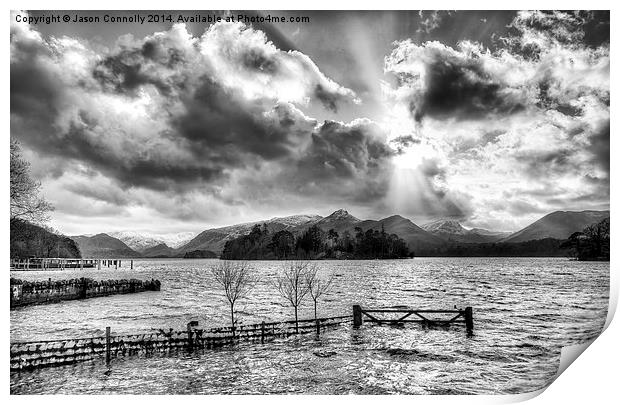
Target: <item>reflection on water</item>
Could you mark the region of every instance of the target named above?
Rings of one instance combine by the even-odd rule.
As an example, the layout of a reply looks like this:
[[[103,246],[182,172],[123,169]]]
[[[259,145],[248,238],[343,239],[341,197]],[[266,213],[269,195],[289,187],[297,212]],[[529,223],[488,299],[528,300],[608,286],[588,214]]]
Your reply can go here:
[[[110,369],[100,362],[11,374],[11,393],[288,393],[361,394],[406,393],[416,394],[519,393],[542,388],[556,374],[561,346],[580,343],[599,334],[605,322],[609,290],[609,263],[584,263],[558,259],[488,258],[421,258],[412,260],[374,261],[317,261],[323,272],[337,274],[332,291],[325,296],[319,307],[319,316],[349,314],[354,303],[370,308],[400,305],[433,309],[472,306],[474,310],[475,336],[467,339],[463,326],[429,329],[416,325],[401,327],[364,325],[359,331],[343,325],[318,337],[311,335],[293,337],[262,345],[245,343],[233,347],[175,355],[158,355],[114,359]],[[134,262],[134,270],[77,270],[62,272],[12,272],[11,277],[33,280],[67,278],[82,276],[98,279],[119,278],[159,278],[162,282],[162,292],[150,292],[22,308],[11,311],[11,340],[18,341],[102,335],[108,325],[118,334],[167,328],[183,328],[189,320],[199,320],[201,327],[225,325],[228,321],[226,303],[207,270],[214,260],[146,260]],[[239,319],[245,323],[291,319],[292,312],[273,292],[272,282],[282,262],[252,262],[261,279],[250,297],[239,305]],[[312,307],[308,305],[300,312],[300,317],[312,318]]]

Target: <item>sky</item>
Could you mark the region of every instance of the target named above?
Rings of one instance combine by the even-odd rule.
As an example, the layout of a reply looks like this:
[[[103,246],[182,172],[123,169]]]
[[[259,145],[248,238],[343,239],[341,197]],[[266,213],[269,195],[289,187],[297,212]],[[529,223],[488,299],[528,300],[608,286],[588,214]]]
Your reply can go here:
[[[609,12],[472,11],[258,12],[265,15],[310,17],[307,23],[105,23],[24,23],[23,16],[78,15],[74,12],[15,12],[11,14],[11,138],[19,141],[45,198],[55,206],[50,225],[69,235],[117,231],[139,231],[164,235],[297,214],[327,215],[341,207],[361,219],[377,219],[398,213],[418,224],[441,218],[458,219],[464,226],[506,231],[518,230],[550,212],[560,210],[609,209],[610,113]],[[79,12],[84,16],[132,16],[135,12]],[[226,17],[257,12],[201,12]],[[175,18],[197,13],[168,11]]]

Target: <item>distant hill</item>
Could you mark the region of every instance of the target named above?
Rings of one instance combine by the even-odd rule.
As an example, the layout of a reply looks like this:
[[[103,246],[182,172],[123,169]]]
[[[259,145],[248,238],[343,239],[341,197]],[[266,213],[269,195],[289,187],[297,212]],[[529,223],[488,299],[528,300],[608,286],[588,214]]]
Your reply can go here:
[[[497,241],[510,235],[510,232],[501,232],[489,231],[484,229],[476,228],[469,230],[463,227],[459,222],[454,220],[441,219],[422,225],[421,228],[435,235],[448,242],[475,243],[484,243]]]
[[[101,233],[93,236],[73,236],[71,237],[78,245],[83,257],[86,258],[132,258],[141,256],[139,253],[132,249],[119,239],[110,236],[104,233]]]
[[[198,258],[218,258],[217,254],[211,251],[205,250],[196,250],[194,251],[186,252],[183,257],[183,258],[187,259]]]
[[[353,216],[343,209],[339,209],[328,216],[320,219],[309,224],[310,225],[316,225],[324,231],[328,231],[331,229],[333,229],[339,233],[341,233],[346,230],[350,230],[354,228],[361,220]]]
[[[55,233],[48,229],[23,221],[14,219],[10,223],[10,258],[44,257],[77,258],[82,257],[78,245],[71,238]]]
[[[610,211],[556,211],[545,216],[528,226],[500,241],[514,243],[547,238],[562,239],[567,239],[572,233],[583,230],[587,226],[597,223],[606,218],[610,218]]]
[[[142,257],[153,258],[160,257],[177,257],[178,255],[177,250],[167,246],[164,242],[155,246],[146,249],[141,252],[140,253]]]
[[[266,224],[269,232],[276,232],[282,230],[296,231],[297,229],[316,222],[323,218],[317,215],[293,215],[295,216],[273,218],[268,220],[241,224],[218,228],[209,229],[200,233],[187,243],[178,249],[178,253],[182,256],[187,252],[199,250],[205,250],[214,252],[219,255],[223,250],[224,246],[227,241],[232,240],[249,233],[253,226],[257,224]]]
[[[563,241],[551,238],[545,238],[540,240],[533,240],[515,243],[504,243],[500,242],[490,243],[450,243],[439,249],[427,250],[420,250],[416,256],[456,257],[567,257],[567,251],[561,247]]]
[[[369,229],[378,230],[384,229],[389,234],[396,234],[406,242],[408,246],[414,253],[421,249],[428,249],[444,245],[445,243],[442,239],[426,231],[418,226],[408,219],[398,215],[394,215],[377,221],[373,220],[362,221],[355,225],[365,231]]]

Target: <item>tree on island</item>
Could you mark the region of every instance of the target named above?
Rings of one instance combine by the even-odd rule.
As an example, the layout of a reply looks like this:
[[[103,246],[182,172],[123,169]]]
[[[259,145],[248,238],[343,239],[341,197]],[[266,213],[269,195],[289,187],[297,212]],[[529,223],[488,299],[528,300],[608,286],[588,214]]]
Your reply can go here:
[[[231,325],[233,336],[235,335],[235,312],[234,310],[236,302],[240,299],[246,298],[256,284],[257,279],[252,272],[251,268],[246,262],[239,262],[223,261],[211,268],[211,272],[217,282],[224,290],[225,296],[230,306]]]
[[[295,261],[285,265],[281,274],[276,278],[275,287],[277,291],[294,309],[296,334],[299,332],[298,325],[298,307],[309,292],[306,276],[309,264],[308,262]]]
[[[269,246],[271,250],[274,254],[276,258],[281,259],[286,259],[294,255],[295,241],[295,237],[290,231],[286,230],[282,230],[275,233],[272,237]]]
[[[308,294],[312,300],[314,304],[314,317],[315,321],[318,319],[317,314],[317,303],[319,298],[329,291],[333,282],[334,278],[335,278],[333,273],[329,277],[325,278],[318,275],[318,266],[314,265],[308,265],[307,268],[305,277],[306,285],[308,290]]]
[[[583,231],[573,233],[559,248],[568,249],[571,256],[581,261],[595,260],[610,261],[610,222],[608,217],[598,223],[589,226],[583,229]]]

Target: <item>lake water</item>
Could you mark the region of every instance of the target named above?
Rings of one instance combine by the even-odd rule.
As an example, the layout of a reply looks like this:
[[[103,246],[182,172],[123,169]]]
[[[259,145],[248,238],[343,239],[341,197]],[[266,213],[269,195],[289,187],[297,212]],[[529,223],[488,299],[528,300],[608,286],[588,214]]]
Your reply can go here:
[[[109,368],[101,361],[11,374],[11,393],[128,394],[286,393],[329,394],[478,394],[523,393],[545,387],[556,374],[561,346],[579,344],[598,336],[605,322],[609,297],[609,263],[577,262],[561,258],[418,258],[410,260],[371,261],[317,261],[321,274],[337,274],[332,289],[319,303],[319,316],[351,314],[353,303],[368,307],[408,306],[423,309],[474,308],[474,337],[467,337],[462,325],[427,329],[415,324],[403,328],[365,324],[355,331],[349,324],[327,331],[318,338],[312,334],[281,339],[267,344],[242,343],[237,346],[184,354],[139,356],[114,359]],[[123,278],[158,279],[162,282],[161,292],[148,292],[20,308],[10,312],[11,342],[103,335],[107,325],[117,334],[172,328],[183,329],[189,320],[198,320],[202,328],[228,325],[228,306],[208,271],[218,260],[161,260],[136,260],[132,271],[125,260],[121,269],[11,272],[11,277],[38,280],[90,277],[98,280]],[[238,318],[243,323],[292,319],[292,310],[275,294],[272,282],[284,264],[280,262],[250,262],[261,279],[250,296],[238,305]],[[309,302],[300,310],[300,319],[314,316]]]

